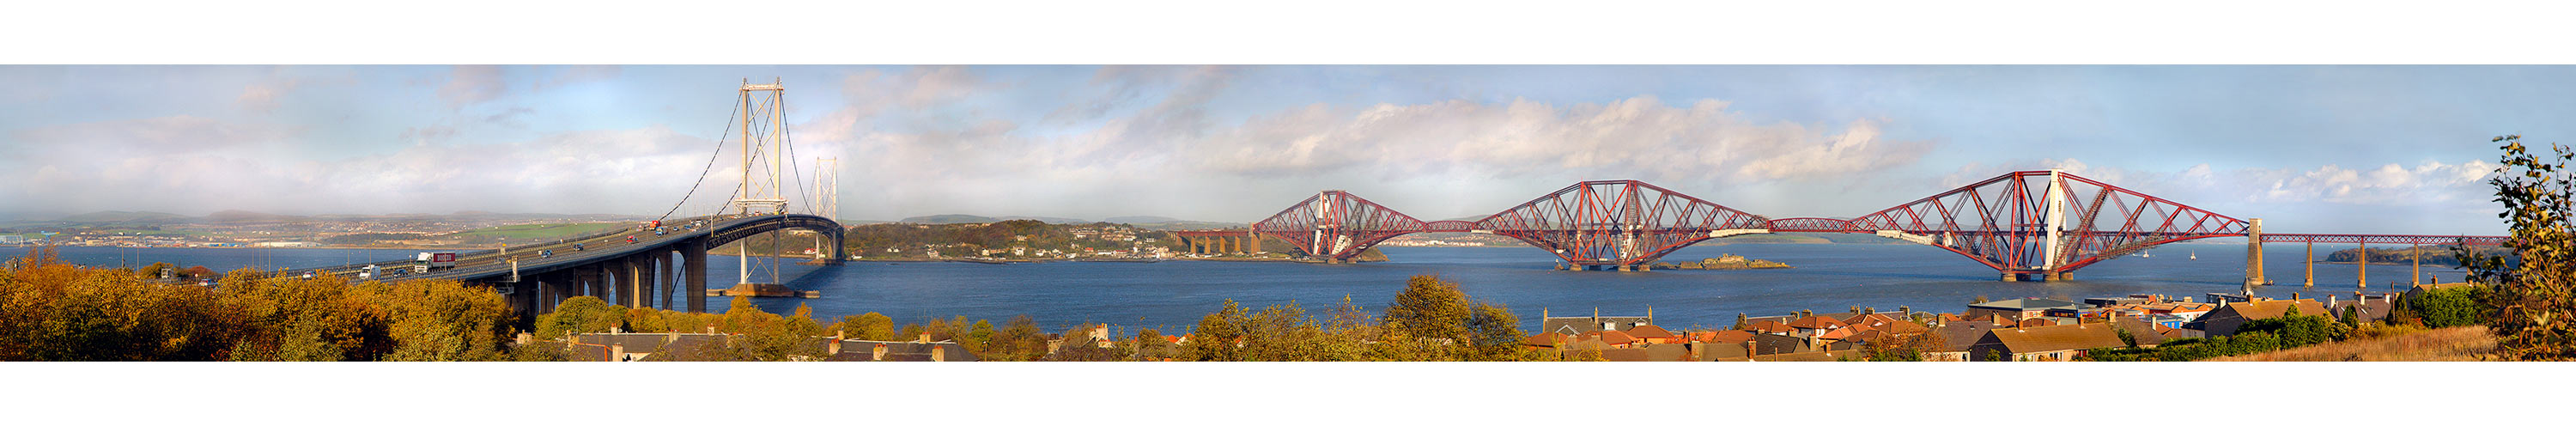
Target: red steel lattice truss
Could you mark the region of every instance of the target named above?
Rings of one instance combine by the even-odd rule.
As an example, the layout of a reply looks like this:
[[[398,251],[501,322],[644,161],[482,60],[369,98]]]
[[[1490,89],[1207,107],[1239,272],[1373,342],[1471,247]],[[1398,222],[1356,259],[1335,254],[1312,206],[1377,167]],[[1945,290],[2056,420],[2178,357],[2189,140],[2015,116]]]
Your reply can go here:
[[[1283,239],[1307,255],[1343,261],[1388,238],[1415,232],[1483,232],[1512,237],[1550,251],[1569,263],[1586,267],[1626,267],[1650,264],[1677,249],[1708,239],[1755,233],[1786,232],[1864,233],[1905,240],[1950,250],[2007,274],[2060,274],[2153,246],[2194,239],[2247,236],[2249,222],[2060,171],[2017,171],[1856,218],[1766,218],[1634,180],[1585,181],[1474,222],[1454,221],[1425,222],[1342,191],[1326,191],[1253,225],[1255,232]],[[2449,244],[2500,244],[2506,237],[2470,236],[2264,233],[2263,242],[2311,242],[2422,245]]]
[[[1725,231],[1767,230],[1769,220],[1765,218],[1634,180],[1585,181],[1477,221],[1478,229],[1515,238],[1551,252],[1571,264],[1590,266],[1630,266],[1650,263],[1673,251],[1700,241],[1727,235]]]

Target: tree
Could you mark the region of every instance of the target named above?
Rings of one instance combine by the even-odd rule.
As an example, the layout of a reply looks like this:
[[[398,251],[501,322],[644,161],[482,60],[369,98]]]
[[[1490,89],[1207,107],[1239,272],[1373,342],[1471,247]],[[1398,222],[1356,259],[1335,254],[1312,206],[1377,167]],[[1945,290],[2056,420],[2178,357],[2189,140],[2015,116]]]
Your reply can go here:
[[[1190,358],[1197,361],[1242,361],[1236,341],[1242,334],[1238,325],[1248,320],[1239,304],[1231,299],[1226,299],[1219,312],[1204,316],[1187,338],[1186,347]]]
[[[1384,326],[1391,333],[1414,338],[1445,339],[1455,342],[1465,342],[1469,336],[1466,323],[1470,316],[1470,306],[1466,295],[1454,284],[1426,274],[1409,278],[1406,288],[1395,297],[1384,318]]]
[[[843,317],[838,326],[845,336],[851,339],[883,341],[897,340],[890,318],[874,311],[862,314]]]
[[[1468,359],[1474,361],[1518,361],[1529,357],[1519,343],[1525,338],[1517,327],[1517,317],[1503,305],[1478,303],[1474,307],[1466,325],[1471,335],[1470,343],[1473,356]]]
[[[2512,250],[2519,261],[2508,263],[2506,259],[2455,248],[2455,254],[2470,271],[2470,280],[2494,285],[2483,301],[2489,313],[2486,321],[2498,338],[2497,353],[2508,360],[2576,360],[2576,226],[2571,226],[2570,217],[2576,212],[2576,170],[2569,169],[2569,161],[2576,158],[2576,149],[2551,143],[2552,154],[2535,154],[2519,142],[2519,135],[2499,136],[2490,141],[2503,143],[2502,165],[2488,182],[2496,189],[2496,200],[2506,208],[2497,216],[2510,222],[2511,236],[2503,245]]]

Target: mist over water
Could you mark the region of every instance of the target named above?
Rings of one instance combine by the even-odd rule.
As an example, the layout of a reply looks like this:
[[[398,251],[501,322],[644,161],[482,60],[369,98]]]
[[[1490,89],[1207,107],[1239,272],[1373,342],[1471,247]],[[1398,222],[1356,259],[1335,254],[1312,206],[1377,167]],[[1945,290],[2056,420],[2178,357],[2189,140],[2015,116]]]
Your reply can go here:
[[[1555,257],[1529,247],[1446,248],[1384,247],[1390,262],[1341,265],[1246,262],[1217,262],[985,264],[853,262],[836,268],[787,264],[780,270],[791,288],[822,291],[820,299],[754,299],[762,309],[783,314],[808,303],[819,320],[876,311],[903,323],[962,315],[997,323],[1026,313],[1051,332],[1085,321],[1114,324],[1132,334],[1139,326],[1181,331],[1230,298],[1250,308],[1294,302],[1319,315],[1346,296],[1372,312],[1382,310],[1411,275],[1436,275],[1455,283],[1476,300],[1505,304],[1522,318],[1523,329],[1534,329],[1543,308],[1555,316],[1587,315],[1596,307],[1605,315],[1643,315],[1650,306],[1658,324],[1670,327],[1724,327],[1738,314],[1779,315],[1802,309],[1839,313],[1857,305],[1890,312],[1907,305],[1919,311],[1959,312],[1974,298],[2056,297],[2069,299],[2149,293],[2198,298],[2209,292],[2236,292],[2244,274],[2244,244],[2172,244],[2155,249],[2150,258],[2122,257],[2077,270],[2073,281],[2058,282],[2000,282],[1992,268],[1939,248],[1901,244],[1745,244],[1692,246],[1664,258],[1675,263],[1730,254],[1789,263],[1794,269],[1715,271],[1665,270],[1646,272],[1554,271]],[[406,256],[417,250],[309,249],[219,249],[67,247],[61,250],[66,261],[97,266],[142,265],[157,261],[218,269],[321,266]],[[2270,297],[2352,295],[2356,265],[2317,264],[2315,288],[2302,288],[2301,244],[2274,244],[2266,246],[2268,276],[2279,285],[2259,288],[2257,294]],[[2371,291],[2402,291],[2410,273],[2407,264],[2374,265],[2370,269]],[[732,285],[738,258],[711,255],[710,287]],[[2459,270],[2426,266],[2425,275],[2458,281]],[[2318,256],[2350,247],[2319,245]],[[722,310],[725,300],[710,300],[712,307]]]

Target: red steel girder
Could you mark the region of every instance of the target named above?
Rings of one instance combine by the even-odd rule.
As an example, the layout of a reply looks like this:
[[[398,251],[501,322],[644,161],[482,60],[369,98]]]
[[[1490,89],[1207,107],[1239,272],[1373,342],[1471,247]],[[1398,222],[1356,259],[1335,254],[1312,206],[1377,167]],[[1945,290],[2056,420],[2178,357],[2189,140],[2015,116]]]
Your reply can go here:
[[[1431,230],[1430,224],[1340,190],[1327,190],[1252,225],[1254,232],[1283,239],[1306,255],[1346,261],[1379,242],[1400,235]],[[1455,227],[1454,221],[1447,221],[1442,227]]]
[[[1715,236],[1715,231],[1768,229],[1769,219],[1634,180],[1604,180],[1578,183],[1476,222],[1477,228],[1528,242],[1577,265],[1634,265],[1650,263],[1675,250]]]
[[[2409,245],[2501,245],[2511,237],[2494,236],[2397,235],[2333,234],[2295,234],[2265,233],[2262,237],[2265,243],[2339,243]]]
[[[2067,173],[2043,170],[2014,172],[1854,219],[1850,232],[1898,231],[1928,240],[1933,245],[1958,253],[2006,273],[2045,273],[2070,271],[2133,251],[2167,243],[2192,239],[2245,235],[2245,221]],[[2052,229],[2056,251],[2050,251]]]

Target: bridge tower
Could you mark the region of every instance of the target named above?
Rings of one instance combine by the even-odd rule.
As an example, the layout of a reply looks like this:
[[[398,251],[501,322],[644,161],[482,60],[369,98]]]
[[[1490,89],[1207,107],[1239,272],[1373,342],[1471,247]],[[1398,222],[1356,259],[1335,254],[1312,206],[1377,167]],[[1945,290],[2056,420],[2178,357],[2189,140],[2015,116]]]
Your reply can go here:
[[[812,208],[814,214],[837,222],[840,218],[838,214],[837,184],[839,168],[838,159],[836,157],[819,159],[817,163],[814,190],[816,194],[808,200],[815,204]],[[824,236],[820,233],[814,233],[815,253],[819,256],[829,256],[834,250],[826,250]],[[837,263],[844,259],[828,258],[825,263]]]
[[[739,100],[741,121],[739,136],[742,149],[742,178],[731,204],[739,215],[769,214],[786,214],[788,204],[782,193],[785,181],[782,176],[787,141],[784,119],[783,84],[775,80],[769,84],[752,84],[746,79],[739,90]],[[753,268],[748,255],[748,244],[739,244],[738,249],[738,283],[748,283]],[[755,165],[767,165],[767,180],[755,180]],[[774,262],[770,267],[771,283],[776,285],[779,273]],[[778,247],[774,233],[769,247]],[[765,92],[757,104],[755,92]],[[767,154],[760,153],[762,148],[768,148]],[[758,118],[766,118],[765,123],[759,122]],[[764,125],[756,129],[755,124]]]

